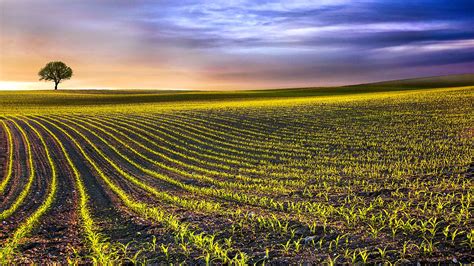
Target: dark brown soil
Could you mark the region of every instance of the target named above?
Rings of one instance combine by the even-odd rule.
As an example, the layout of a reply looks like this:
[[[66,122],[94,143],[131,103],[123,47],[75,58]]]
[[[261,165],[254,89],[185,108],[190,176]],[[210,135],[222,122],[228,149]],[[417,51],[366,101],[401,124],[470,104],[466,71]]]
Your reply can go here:
[[[21,259],[26,262],[38,261],[47,262],[57,262],[66,263],[66,258],[73,253],[73,249],[80,250],[82,246],[82,240],[80,234],[80,227],[78,217],[75,211],[77,206],[77,194],[71,174],[72,172],[67,165],[67,161],[62,158],[61,150],[56,144],[41,128],[37,127],[37,130],[41,132],[47,144],[54,162],[56,162],[58,187],[56,196],[52,207],[44,216],[35,230],[27,240],[28,244],[21,247],[22,257]],[[51,173],[51,169],[47,168],[39,172],[38,179],[50,180]],[[32,137],[35,133],[31,132],[33,143],[41,143]],[[47,157],[40,160],[47,162]]]
[[[141,248],[136,243],[147,243],[151,241],[152,237],[156,235],[158,245],[162,243],[167,244],[172,243],[172,236],[160,225],[140,218],[126,209],[117,197],[110,190],[106,190],[107,185],[100,179],[93,169],[91,165],[82,160],[73,160],[80,173],[88,195],[90,196],[89,200],[91,213],[96,222],[97,228],[100,228],[100,233],[107,237],[111,243],[121,243],[123,244],[132,243],[128,251],[131,255],[136,249]],[[72,158],[83,158],[78,149],[71,141],[58,130],[53,127],[49,127],[53,133],[57,135],[60,139]],[[126,190],[133,193],[137,197],[142,198],[149,198],[148,195],[136,188],[130,187],[122,187]],[[91,152],[92,148],[86,146],[86,149],[92,157],[99,156]],[[106,172],[105,164],[100,164],[100,160],[95,159],[99,164],[103,171]],[[111,176],[112,179],[119,181],[118,177]],[[85,256],[85,250],[78,255]],[[154,256],[158,258],[163,255],[155,254]],[[118,182],[121,186],[127,182]],[[113,174],[113,171],[109,171],[108,174]]]
[[[42,176],[47,170],[41,149],[33,145],[32,150],[34,164],[37,173],[30,189],[30,192],[16,211],[9,217],[2,221],[2,226],[0,232],[0,239],[2,242],[13,233],[16,227],[35,211],[36,209],[42,202],[46,196],[45,190],[46,191],[49,180],[49,175]],[[30,173],[28,168],[26,148],[19,131],[12,130],[13,138],[17,141],[13,144],[17,147],[24,147],[23,151],[19,150],[18,157],[15,157],[15,164],[13,168],[14,173],[9,186],[7,186],[8,191],[5,195],[4,200],[4,204],[1,209],[3,210],[8,209],[17,198],[26,185],[27,184]],[[34,140],[30,139],[30,143],[34,144]]]
[[[24,141],[20,135],[20,133],[7,122],[10,127],[12,133],[13,141],[14,152],[13,157],[12,176],[10,180],[7,184],[5,188],[4,193],[0,195],[0,210],[4,210],[9,207],[19,193],[22,188],[26,183],[28,176],[28,171],[25,164],[27,157],[26,152],[27,154],[26,147]],[[8,157],[5,158],[8,159]]]

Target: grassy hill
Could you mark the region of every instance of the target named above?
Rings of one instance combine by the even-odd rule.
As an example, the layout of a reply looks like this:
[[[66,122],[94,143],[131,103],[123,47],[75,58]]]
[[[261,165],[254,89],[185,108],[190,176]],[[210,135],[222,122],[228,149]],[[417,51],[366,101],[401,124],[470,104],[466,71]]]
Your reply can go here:
[[[6,91],[0,92],[0,113],[8,114],[20,109],[22,112],[29,111],[53,112],[59,108],[68,109],[76,107],[84,111],[88,111],[83,107],[107,107],[111,109],[117,109],[131,107],[131,105],[155,105],[177,107],[211,102],[215,103],[244,101],[281,100],[293,98],[324,97],[391,92],[448,87],[469,86],[474,86],[474,74],[436,77],[393,81],[348,86],[334,87],[295,88],[264,90],[232,91],[172,91],[150,90],[75,90],[43,91]]]
[[[447,87],[474,86],[474,74],[461,74],[459,75],[454,75],[438,76],[417,78],[411,79],[407,79],[387,81],[365,84],[353,85],[348,87],[365,87],[404,88],[428,88]]]

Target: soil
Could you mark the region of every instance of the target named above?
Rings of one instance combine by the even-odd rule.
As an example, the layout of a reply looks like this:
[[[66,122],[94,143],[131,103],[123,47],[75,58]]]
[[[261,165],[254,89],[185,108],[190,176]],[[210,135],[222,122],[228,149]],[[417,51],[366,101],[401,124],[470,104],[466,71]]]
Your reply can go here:
[[[52,132],[58,136],[69,153],[81,175],[86,191],[89,196],[90,210],[97,227],[100,228],[100,233],[107,237],[111,243],[118,243],[127,244],[133,241],[140,242],[148,242],[155,235],[160,236],[158,243],[165,243],[166,234],[161,226],[142,219],[131,213],[122,205],[119,199],[109,190],[103,189],[107,187],[98,177],[91,166],[83,160],[77,160],[73,158],[83,158],[78,149],[71,141],[58,130],[52,127],[49,127]],[[136,196],[148,197],[144,193],[137,190],[131,190]],[[77,227],[77,232],[83,231],[78,226],[79,219],[75,211],[76,220],[75,227]],[[86,251],[82,249],[79,253],[80,256],[85,255]],[[133,252],[133,244],[128,252]],[[84,237],[79,235],[80,241]],[[86,148],[89,152],[93,149]],[[76,186],[73,182],[70,186]],[[99,161],[95,158],[95,162]],[[104,165],[100,165],[102,169]],[[67,172],[73,172],[68,170]]]
[[[2,226],[0,230],[0,240],[2,243],[14,232],[15,228],[34,212],[44,199],[47,194],[43,192],[47,189],[48,178],[40,173],[45,173],[46,169],[43,164],[44,160],[40,159],[34,160],[38,158],[42,158],[42,153],[40,149],[33,146],[32,148],[32,152],[34,163],[37,173],[31,186],[30,191],[18,209],[9,217],[2,221]],[[14,142],[15,147],[22,147],[24,150],[19,150],[18,157],[15,157],[15,164],[13,167],[14,174],[7,187],[8,191],[2,200],[3,204],[1,210],[8,209],[17,198],[26,185],[30,173],[27,164],[27,156],[25,144],[18,131],[12,129],[13,138],[18,141]],[[33,142],[30,138],[30,142],[33,143]]]

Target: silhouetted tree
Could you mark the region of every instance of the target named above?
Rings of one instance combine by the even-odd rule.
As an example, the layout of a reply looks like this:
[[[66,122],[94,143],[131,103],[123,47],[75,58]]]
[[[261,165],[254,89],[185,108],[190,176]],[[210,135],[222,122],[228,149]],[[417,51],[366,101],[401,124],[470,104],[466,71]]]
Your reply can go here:
[[[49,62],[46,66],[41,69],[38,74],[40,76],[40,80],[53,81],[54,81],[55,85],[55,90],[57,90],[58,85],[61,81],[66,80],[71,78],[73,73],[72,69],[69,67],[64,63],[60,61],[52,61],[54,62]]]

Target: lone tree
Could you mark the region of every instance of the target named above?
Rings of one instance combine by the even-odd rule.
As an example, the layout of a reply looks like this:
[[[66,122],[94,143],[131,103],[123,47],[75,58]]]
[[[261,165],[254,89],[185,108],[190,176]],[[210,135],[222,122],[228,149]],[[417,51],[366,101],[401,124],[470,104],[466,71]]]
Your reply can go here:
[[[54,62],[49,62],[46,66],[41,69],[38,74],[40,76],[40,80],[53,81],[54,81],[55,85],[55,90],[57,90],[58,86],[58,84],[62,82],[60,81],[66,80],[71,78],[73,73],[72,69],[66,65],[66,64],[60,61],[52,61]]]

